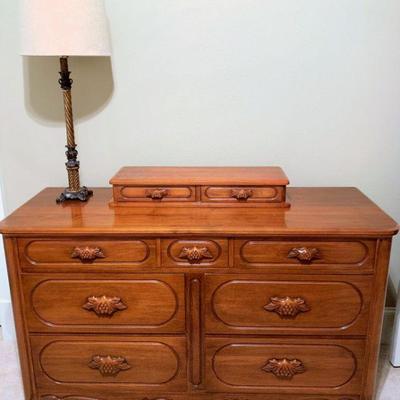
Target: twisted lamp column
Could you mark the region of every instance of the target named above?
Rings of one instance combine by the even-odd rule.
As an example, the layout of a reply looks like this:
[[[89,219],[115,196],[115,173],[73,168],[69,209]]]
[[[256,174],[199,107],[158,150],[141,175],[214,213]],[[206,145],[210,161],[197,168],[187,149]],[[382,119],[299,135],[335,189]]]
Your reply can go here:
[[[80,164],[77,159],[78,155],[77,146],[75,142],[74,125],[73,119],[71,90],[73,81],[70,78],[70,72],[68,66],[68,57],[61,57],[60,60],[60,68],[61,66],[59,83],[63,92],[66,127],[67,143],[66,147],[67,149],[66,153],[67,158],[66,167],[68,175],[68,183],[69,185],[57,199],[57,203],[61,203],[68,200],[75,200],[86,201],[94,193],[85,186],[80,187],[79,168]]]

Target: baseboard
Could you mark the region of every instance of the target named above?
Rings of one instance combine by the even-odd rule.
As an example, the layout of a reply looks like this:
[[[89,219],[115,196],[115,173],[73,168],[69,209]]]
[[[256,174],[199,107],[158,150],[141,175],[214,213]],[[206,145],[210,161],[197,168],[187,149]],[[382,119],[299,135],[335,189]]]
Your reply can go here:
[[[16,336],[15,333],[14,323],[11,302],[8,300],[0,300],[0,320],[1,332],[0,339],[7,341],[15,341]]]

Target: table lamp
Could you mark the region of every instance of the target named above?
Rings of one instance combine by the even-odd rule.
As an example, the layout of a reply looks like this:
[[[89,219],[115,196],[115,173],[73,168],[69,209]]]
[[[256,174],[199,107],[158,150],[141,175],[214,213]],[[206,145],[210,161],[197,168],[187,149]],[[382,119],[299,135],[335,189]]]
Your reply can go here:
[[[78,154],[74,131],[71,90],[73,81],[70,77],[68,62],[68,56],[111,56],[111,50],[108,24],[103,0],[22,0],[22,44],[21,54],[25,56],[57,56],[60,60],[60,76],[59,83],[63,92],[67,139],[66,152],[67,159],[66,166],[68,177],[68,186],[58,198],[58,204],[67,200],[74,200],[87,201],[93,192],[80,184]]]

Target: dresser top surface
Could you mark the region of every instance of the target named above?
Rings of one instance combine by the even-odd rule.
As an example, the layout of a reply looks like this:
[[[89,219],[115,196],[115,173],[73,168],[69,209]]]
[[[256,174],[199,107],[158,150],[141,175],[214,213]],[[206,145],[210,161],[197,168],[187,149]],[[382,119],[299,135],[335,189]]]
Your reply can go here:
[[[280,167],[175,167],[123,167],[109,182],[114,185],[216,185],[279,185],[284,186],[289,183],[288,178]]]
[[[165,207],[161,208],[149,207],[111,207],[112,188],[99,188],[94,190],[94,196],[86,203],[72,202],[59,205],[54,201],[63,189],[55,188],[46,188],[0,223],[0,232],[8,235],[58,234],[62,235],[75,234],[95,234],[176,235],[185,234],[189,235],[260,236],[274,235],[278,236],[285,235],[301,236],[322,235],[341,236],[345,235],[362,236],[388,236],[398,233],[398,224],[356,188],[288,188],[288,198],[291,208],[257,208]]]

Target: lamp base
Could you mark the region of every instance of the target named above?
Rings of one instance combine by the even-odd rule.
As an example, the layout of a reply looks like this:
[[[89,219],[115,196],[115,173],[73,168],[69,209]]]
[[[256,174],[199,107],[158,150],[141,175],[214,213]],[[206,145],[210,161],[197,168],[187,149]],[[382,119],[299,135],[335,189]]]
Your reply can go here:
[[[68,189],[65,189],[64,191],[56,200],[57,203],[62,203],[66,201],[77,200],[84,202],[85,202],[93,195],[93,191],[84,186],[79,189],[79,191],[72,191]]]

